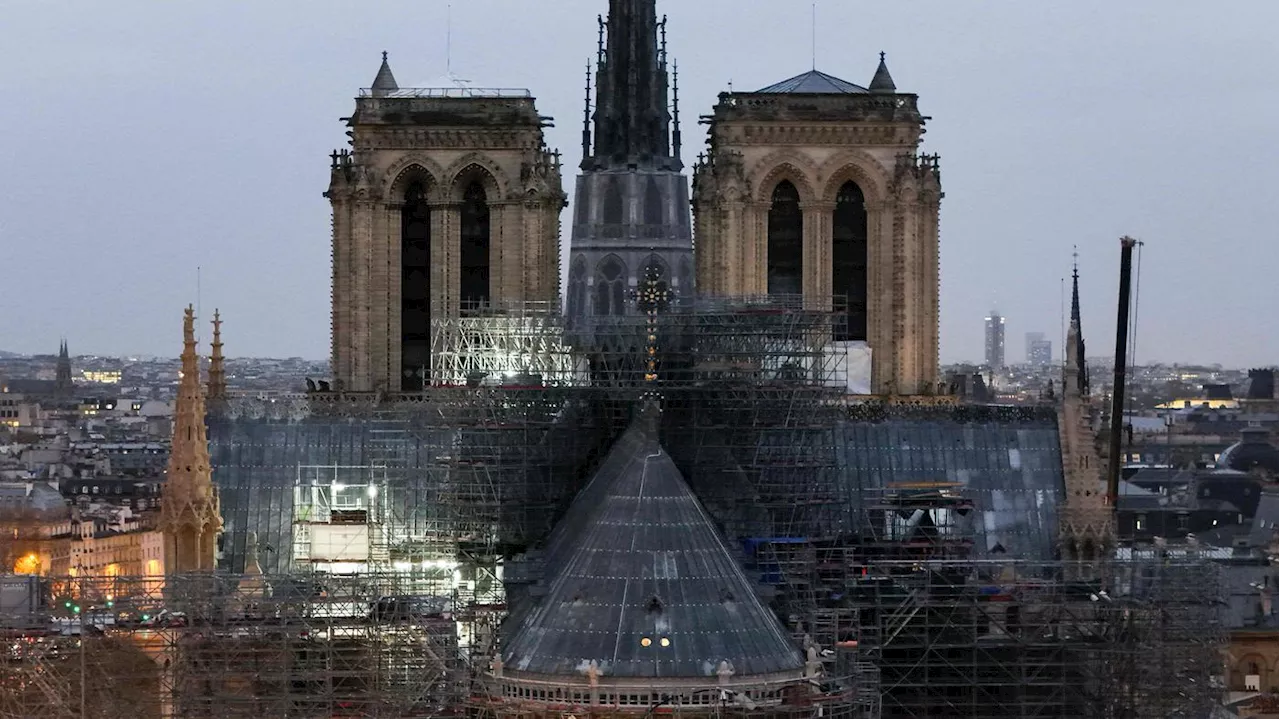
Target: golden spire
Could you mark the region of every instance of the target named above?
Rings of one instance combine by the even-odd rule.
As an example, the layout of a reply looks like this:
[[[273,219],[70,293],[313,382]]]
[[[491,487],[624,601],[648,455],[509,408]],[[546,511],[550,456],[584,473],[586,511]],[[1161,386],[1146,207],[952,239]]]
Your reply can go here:
[[[223,345],[220,335],[221,320],[219,312],[216,308],[212,322],[213,332],[211,346],[211,354],[209,360],[207,399],[211,405],[218,403],[226,399],[226,385],[225,372],[222,349]]]
[[[213,486],[205,422],[205,407],[194,334],[194,311],[189,305],[185,311],[181,378],[174,412],[173,433],[166,480],[162,492],[161,525],[165,535],[165,566],[168,574],[213,570],[216,550],[216,538],[222,527],[218,499]]]

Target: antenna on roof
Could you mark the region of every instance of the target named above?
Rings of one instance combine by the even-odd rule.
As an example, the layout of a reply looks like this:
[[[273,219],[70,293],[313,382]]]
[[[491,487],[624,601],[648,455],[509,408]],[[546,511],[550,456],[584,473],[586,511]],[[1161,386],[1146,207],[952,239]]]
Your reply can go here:
[[[452,78],[451,65],[451,3],[447,3],[446,10],[446,76]]]
[[[816,70],[816,0],[811,3],[811,70]]]

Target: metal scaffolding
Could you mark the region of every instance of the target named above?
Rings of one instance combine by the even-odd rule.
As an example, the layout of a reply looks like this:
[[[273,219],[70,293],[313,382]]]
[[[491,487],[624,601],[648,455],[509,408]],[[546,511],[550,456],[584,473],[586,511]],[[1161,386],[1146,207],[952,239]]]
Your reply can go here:
[[[957,407],[952,400],[848,402],[849,354],[829,341],[844,315],[838,306],[771,297],[676,301],[650,328],[640,317],[598,318],[586,340],[564,333],[555,308],[536,305],[488,306],[433,319],[434,344],[426,392],[402,394],[320,392],[233,397],[210,423],[211,449],[226,527],[220,576],[138,580],[50,582],[40,632],[27,629],[5,658],[0,716],[21,716],[441,716],[521,714],[519,703],[474,685],[509,609],[516,622],[540,577],[539,550],[579,489],[629,420],[635,400],[657,388],[662,401],[661,441],[795,638],[831,677],[861,676],[850,692],[881,686],[880,697],[843,703],[861,717],[1164,717],[1206,706],[1219,666],[1213,565],[1148,556],[1087,567],[1049,561],[1062,480],[1055,418],[1042,408],[1000,411]],[[1038,508],[1035,517],[991,517],[991,505],[1016,499]],[[979,473],[1006,483],[982,488],[955,478]],[[655,713],[705,714],[715,706],[654,708]],[[656,346],[657,381],[646,383],[648,345]],[[841,714],[816,706],[783,712],[790,717]],[[636,707],[611,706],[587,714],[635,713]],[[137,688],[93,700],[107,685]],[[107,625],[107,609],[131,615]],[[718,714],[758,713],[720,705]],[[267,575],[243,574],[259,563]]]
[[[451,571],[434,581],[394,573],[315,577],[257,575],[45,580],[39,605],[27,608],[38,625],[8,639],[0,674],[0,717],[95,717],[101,719],[159,717],[284,717],[288,716],[435,717],[459,715],[468,685],[468,666],[488,653],[500,615],[471,598]]]

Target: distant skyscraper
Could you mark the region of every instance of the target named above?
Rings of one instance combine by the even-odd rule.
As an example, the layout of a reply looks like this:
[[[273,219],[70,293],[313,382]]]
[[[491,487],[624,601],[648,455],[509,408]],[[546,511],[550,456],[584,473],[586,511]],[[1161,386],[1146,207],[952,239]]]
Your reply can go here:
[[[996,310],[992,310],[985,319],[985,364],[994,369],[1000,369],[1005,367],[1005,319]]]
[[[1044,332],[1027,332],[1026,336],[1026,363],[1035,367],[1044,367],[1052,364],[1052,342],[1044,338]]]

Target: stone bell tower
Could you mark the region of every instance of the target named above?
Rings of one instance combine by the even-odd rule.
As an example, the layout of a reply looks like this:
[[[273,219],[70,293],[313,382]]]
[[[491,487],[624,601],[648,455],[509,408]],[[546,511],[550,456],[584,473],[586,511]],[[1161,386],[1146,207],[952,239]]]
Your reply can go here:
[[[938,156],[920,153],[926,118],[918,111],[916,95],[898,91],[882,55],[877,70],[866,88],[814,69],[753,92],[722,92],[710,121],[708,153],[695,166],[693,204],[699,294],[791,296],[813,308],[829,307],[833,298],[848,307],[848,320],[831,339],[848,351],[870,356],[870,392],[904,395],[934,392],[938,378],[938,224],[941,193]]]
[[[545,146],[543,131],[550,119],[539,114],[528,90],[457,87],[414,89],[398,87],[385,55],[372,86],[360,91],[353,116],[346,118],[351,148],[331,154],[331,182],[326,194],[332,205],[332,371],[337,391],[418,392],[429,386],[433,363],[445,349],[433,335],[433,320],[497,312],[517,304],[540,303],[553,308],[559,297],[559,214],[566,201],[561,185],[559,157]]]

